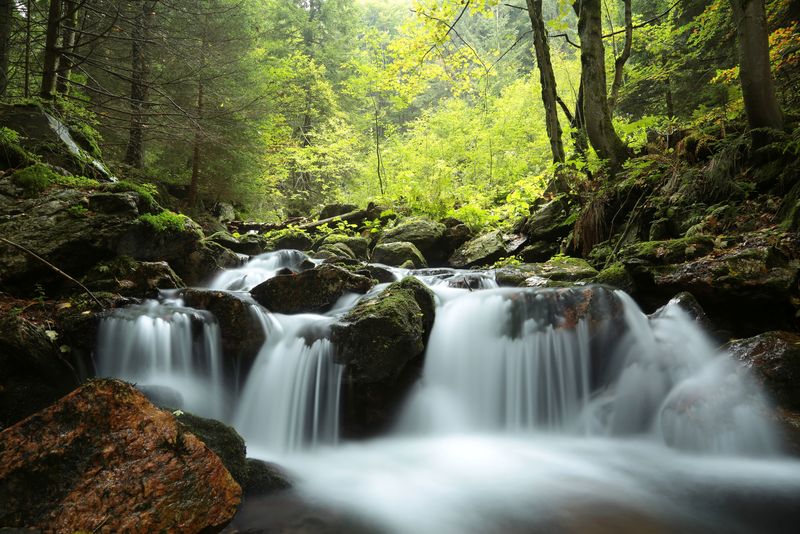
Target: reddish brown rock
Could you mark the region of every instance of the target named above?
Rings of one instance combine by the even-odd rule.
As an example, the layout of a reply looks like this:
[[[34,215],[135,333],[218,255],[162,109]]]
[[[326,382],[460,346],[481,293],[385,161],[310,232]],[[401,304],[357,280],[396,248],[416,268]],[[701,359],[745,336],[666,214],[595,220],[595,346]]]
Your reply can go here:
[[[159,410],[129,384],[114,380],[93,380],[51,406],[0,433],[0,526],[35,527],[51,532],[218,532],[231,520],[240,502],[241,489],[217,457],[194,435],[182,430],[169,412]]]

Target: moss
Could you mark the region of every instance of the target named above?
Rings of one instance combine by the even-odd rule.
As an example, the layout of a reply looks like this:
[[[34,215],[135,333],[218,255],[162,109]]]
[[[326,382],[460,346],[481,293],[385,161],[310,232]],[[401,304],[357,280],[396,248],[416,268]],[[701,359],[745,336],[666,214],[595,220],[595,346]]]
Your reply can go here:
[[[139,221],[148,225],[154,229],[157,233],[168,232],[180,232],[185,230],[188,217],[184,215],[175,213],[169,210],[165,210],[156,215],[148,213],[144,214],[139,217]]]
[[[607,285],[628,291],[632,289],[633,286],[632,279],[624,266],[621,262],[617,262],[604,269],[597,275],[593,281],[594,283]]]
[[[89,210],[85,206],[81,205],[74,205],[67,210],[70,216],[77,218],[83,218],[88,216]]]
[[[102,152],[99,145],[102,139],[98,131],[84,122],[71,124],[69,127],[71,134],[77,143],[93,157],[98,159],[102,158]]]
[[[90,189],[100,187],[100,182],[94,179],[88,178],[84,176],[76,176],[70,175],[68,176],[56,175],[55,184],[70,188],[85,189]]]
[[[155,187],[150,184],[139,184],[125,180],[109,183],[106,187],[107,190],[117,192],[134,192],[138,194],[143,205],[142,211],[155,214],[159,213],[162,209],[156,199],[157,193]]]
[[[19,144],[19,133],[12,129],[5,127],[0,127],[0,169],[11,169],[34,163],[37,159]]]
[[[714,248],[714,240],[704,235],[695,235],[671,240],[642,242],[630,245],[624,249],[621,255],[625,260],[637,259],[653,263],[676,263],[699,257],[710,253]]]
[[[54,183],[60,177],[49,166],[42,164],[35,164],[18,171],[11,176],[11,180],[14,184],[23,189],[26,193],[31,194],[42,192]]]

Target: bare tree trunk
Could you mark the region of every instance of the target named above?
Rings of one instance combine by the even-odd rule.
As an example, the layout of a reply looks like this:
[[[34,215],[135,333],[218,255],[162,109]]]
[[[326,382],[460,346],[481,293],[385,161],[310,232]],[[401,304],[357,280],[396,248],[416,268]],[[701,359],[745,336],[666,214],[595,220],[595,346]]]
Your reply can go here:
[[[11,44],[10,41],[15,7],[14,0],[0,0],[0,97],[4,97],[7,90],[9,79],[9,64]]]
[[[135,168],[142,168],[144,164],[144,135],[145,121],[144,112],[148,95],[148,71],[145,53],[146,42],[149,37],[149,30],[150,20],[154,6],[153,2],[142,0],[140,10],[135,17],[131,35],[131,81],[130,106],[131,112],[128,143],[126,151],[125,162]]]
[[[75,51],[77,39],[78,11],[78,2],[75,0],[62,0],[64,11],[62,31],[62,42],[57,75],[56,88],[57,92],[65,94],[69,91],[69,81],[72,73],[73,63],[70,54]]]
[[[730,0],[737,29],[737,34],[739,55],[740,79],[748,122],[751,129],[770,128],[780,130],[783,126],[783,117],[776,96],[770,65],[768,35],[764,0]],[[761,132],[752,134],[755,145],[763,145],[770,137]]]
[[[200,175],[200,159],[201,153],[202,133],[200,129],[200,122],[202,119],[204,104],[204,85],[202,81],[198,82],[197,102],[197,124],[195,133],[193,150],[192,165],[192,172],[190,185],[188,195],[188,205],[192,207],[196,206],[199,187]]]
[[[612,115],[617,103],[619,91],[623,83],[624,67],[631,53],[633,34],[632,9],[631,0],[624,0],[625,36],[625,40],[622,52],[615,60],[615,73],[613,83],[612,81],[611,95],[609,99],[609,110]]]
[[[50,99],[54,97],[56,90],[56,81],[60,56],[60,50],[58,45],[62,16],[62,0],[50,0],[48,14],[44,57],[43,64],[42,80],[40,94],[42,98]]]
[[[583,111],[586,130],[590,142],[600,158],[608,160],[613,170],[619,167],[629,156],[627,148],[617,135],[613,127],[607,97],[604,49],[602,38],[601,0],[577,0],[573,5],[579,19],[578,28],[581,44],[581,84],[583,91]]]
[[[545,110],[545,124],[550,143],[554,163],[564,163],[565,155],[562,139],[562,131],[558,117],[557,91],[555,77],[552,66],[547,35],[542,14],[542,0],[527,0],[527,7],[532,27],[535,53],[540,77],[542,102]]]
[[[24,76],[23,93],[25,98],[30,97],[30,81],[31,71],[30,67],[31,53],[32,27],[32,0],[27,0],[26,5],[26,22],[25,39],[24,62]]]

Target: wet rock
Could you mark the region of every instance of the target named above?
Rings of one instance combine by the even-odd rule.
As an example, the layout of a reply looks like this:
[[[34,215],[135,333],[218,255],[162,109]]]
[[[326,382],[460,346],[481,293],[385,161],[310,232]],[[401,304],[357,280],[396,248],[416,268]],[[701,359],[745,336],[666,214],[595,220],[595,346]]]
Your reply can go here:
[[[321,239],[319,243],[320,247],[328,245],[344,244],[354,259],[366,260],[369,253],[369,243],[366,238],[355,236],[350,236],[338,234],[331,234]]]
[[[701,235],[672,240],[641,242],[624,247],[620,254],[623,263],[628,264],[646,263],[651,264],[672,264],[687,261],[707,255],[714,249],[715,243],[710,237]]]
[[[793,410],[800,410],[800,335],[795,333],[779,331],[771,331],[750,338],[734,340],[728,343],[725,348],[745,366],[751,369],[755,375],[763,384],[767,390],[783,407]]]
[[[518,254],[523,262],[530,263],[544,262],[559,252],[559,247],[557,243],[550,241],[537,241],[524,247]]]
[[[272,494],[281,491],[289,489],[293,486],[288,477],[277,465],[256,459],[246,458],[247,476],[247,481],[243,487],[245,495],[248,497]]]
[[[236,482],[243,488],[249,476],[246,460],[246,449],[244,440],[234,429],[216,420],[199,417],[185,412],[179,411],[174,414],[178,425],[198,438],[217,455]]]
[[[187,306],[207,310],[213,314],[219,325],[222,342],[222,350],[225,357],[224,369],[227,380],[231,385],[235,385],[236,377],[246,376],[261,348],[266,340],[263,328],[258,318],[251,308],[251,303],[236,294],[223,291],[191,288],[183,292],[183,300]]]
[[[445,224],[446,229],[440,241],[439,247],[441,255],[440,260],[449,258],[458,248],[474,237],[473,233],[467,225],[456,219],[441,221]]]
[[[688,292],[683,292],[674,296],[668,303],[668,305],[677,305],[706,332],[712,332],[713,325],[700,304],[692,294]],[[650,317],[657,317],[666,310],[666,306],[655,311]]]
[[[271,311],[277,313],[298,313],[323,312],[331,308],[345,292],[365,293],[373,286],[373,281],[366,277],[354,274],[334,265],[324,264],[316,268],[296,274],[276,276],[260,284],[251,290],[251,294],[255,300]]]
[[[206,238],[234,252],[251,256],[258,255],[266,251],[268,247],[268,243],[263,237],[253,234],[246,234],[237,238],[226,232],[217,232]]]
[[[350,260],[357,260],[355,253],[348,247],[348,245],[342,242],[335,243],[330,243],[322,245],[316,254],[321,254],[328,257],[317,259],[324,259],[329,260],[334,258],[338,258]]]
[[[166,409],[171,411],[183,408],[184,401],[183,396],[180,392],[172,388],[166,386],[152,385],[141,385],[137,384],[136,388],[146,396],[149,401],[160,408]]]
[[[597,275],[593,280],[593,283],[606,285],[620,289],[630,293],[634,290],[634,283],[632,278],[625,267],[621,262],[616,262],[603,269]]]
[[[187,285],[201,285],[212,278],[222,270],[237,267],[242,264],[242,258],[236,253],[212,241],[204,240],[197,249],[193,251],[181,262],[181,276]]]
[[[506,257],[513,256],[525,242],[524,236],[513,234],[505,234],[498,230],[478,237],[466,243],[457,249],[450,257],[449,263],[452,267],[461,268],[490,265],[500,259]]]
[[[374,279],[380,283],[389,283],[397,281],[397,276],[389,270],[380,266],[371,264],[367,264],[360,267],[361,272],[356,273],[358,274],[362,274]]]
[[[271,250],[281,250],[285,249],[302,251],[311,249],[313,245],[313,241],[309,235],[304,231],[287,229],[270,236],[268,239],[268,248]]]
[[[443,224],[420,218],[411,218],[403,221],[396,226],[385,231],[379,240],[379,244],[401,243],[412,243],[427,261],[434,264],[445,261],[446,257],[442,249],[441,242],[445,234],[446,229]]]
[[[426,259],[414,244],[406,242],[394,242],[390,243],[380,243],[376,245],[372,252],[372,261],[386,265],[399,267],[405,264],[411,268],[422,268],[427,267]]]
[[[240,500],[241,490],[218,457],[196,437],[182,428],[170,413],[158,409],[131,385],[115,380],[96,380],[88,383],[50,407],[0,433],[0,500],[3,504],[0,524],[16,527],[36,527],[58,532],[94,531],[125,532],[217,532],[232,519]]]
[[[499,285],[515,287],[547,287],[549,282],[569,282],[586,281],[595,277],[599,273],[583,259],[560,256],[543,263],[524,264],[504,267],[495,271],[495,279]]]
[[[61,357],[57,332],[43,328],[17,315],[10,314],[0,319],[0,428],[5,428],[48,406],[78,385],[78,378],[65,360]]]
[[[337,348],[337,361],[346,365],[344,381],[344,403],[343,432],[352,435],[362,435],[376,432],[389,421],[410,386],[418,376],[422,363],[422,356],[434,319],[434,298],[430,290],[413,277],[392,284],[377,296],[362,301],[342,318],[332,329],[332,340]]]
[[[143,298],[156,298],[160,289],[176,289],[184,286],[183,282],[166,262],[139,262],[128,257],[121,257],[111,261],[102,262],[91,269],[82,281],[90,290],[114,293],[124,296]]]

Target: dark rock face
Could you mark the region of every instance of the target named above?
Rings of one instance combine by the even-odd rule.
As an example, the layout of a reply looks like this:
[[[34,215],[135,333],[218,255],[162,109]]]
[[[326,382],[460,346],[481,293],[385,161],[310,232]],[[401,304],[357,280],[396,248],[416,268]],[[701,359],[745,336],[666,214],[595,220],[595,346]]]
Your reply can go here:
[[[233,478],[243,488],[249,476],[246,460],[246,449],[244,440],[234,429],[218,421],[204,418],[183,412],[176,412],[176,418],[178,425],[198,438],[213,452],[217,455]]]
[[[346,214],[357,210],[359,207],[353,204],[341,203],[335,203],[324,206],[320,212],[319,219],[325,219]]]
[[[191,252],[185,260],[174,262],[182,268],[180,272],[182,278],[188,285],[198,285],[209,280],[220,271],[229,268],[240,266],[243,260],[234,252],[212,241],[204,240],[197,249]]]
[[[304,232],[299,231],[295,232],[287,232],[272,238],[269,240],[268,247],[271,250],[280,250],[285,249],[298,250],[302,251],[311,249],[313,245],[313,240]]]
[[[524,262],[533,263],[542,262],[546,261],[559,252],[559,246],[555,242],[549,241],[537,241],[526,246],[519,252],[519,256]]]
[[[498,230],[480,236],[466,243],[457,249],[450,257],[449,264],[456,268],[465,268],[486,265],[490,265],[500,259],[514,255],[526,240],[524,236],[513,234],[505,234]]]
[[[569,208],[565,202],[559,199],[555,199],[544,204],[539,207],[529,216],[523,227],[523,233],[534,241],[550,241],[567,236],[572,228],[573,224],[570,220]]]
[[[222,350],[225,357],[224,370],[228,383],[235,386],[234,382],[237,376],[245,376],[266,340],[262,325],[252,311],[250,303],[235,294],[223,291],[190,288],[183,292],[183,300],[187,306],[207,310],[215,316],[219,325],[222,342]]]
[[[123,256],[114,260],[96,265],[84,278],[83,283],[92,290],[114,293],[124,296],[143,298],[155,298],[160,289],[176,289],[184,286],[183,282],[166,262],[139,262]]]
[[[247,458],[246,460],[247,474],[248,478],[246,483],[243,487],[246,497],[266,495],[292,488],[292,485],[288,477],[277,465],[265,462],[257,459]]]
[[[288,314],[310,312],[322,312],[330,309],[345,292],[365,293],[373,286],[373,281],[365,276],[357,275],[331,264],[324,264],[316,268],[296,274],[279,275],[265,281],[251,290],[253,298],[272,312]]]
[[[413,244],[427,261],[433,264],[441,263],[447,258],[442,249],[441,242],[445,234],[446,229],[443,224],[424,219],[408,219],[394,227],[385,231],[379,240],[379,244],[384,244],[404,242]]]
[[[112,532],[218,532],[231,520],[240,501],[241,489],[219,459],[196,437],[182,428],[170,413],[157,409],[129,384],[114,380],[97,380],[88,383],[50,407],[0,433],[0,524],[15,527],[33,527],[57,532],[98,531],[102,528]]]
[[[336,234],[332,234],[319,241],[319,246],[342,244],[346,246],[348,250],[352,253],[352,257],[362,260],[366,260],[369,253],[369,242],[364,237],[351,236]]]
[[[405,242],[393,242],[391,243],[380,243],[376,245],[372,252],[372,261],[378,263],[391,266],[417,269],[424,268],[428,266],[425,258],[413,243]]]
[[[78,378],[63,359],[59,357],[59,343],[55,342],[45,329],[34,324],[21,317],[9,315],[0,319],[0,428],[8,427],[51,404],[78,385]]]
[[[263,237],[252,234],[247,234],[237,238],[226,232],[217,232],[208,237],[208,240],[212,241],[234,252],[251,256],[254,256],[263,253],[267,248],[267,242]]]
[[[332,328],[332,340],[337,348],[337,360],[347,366],[345,374],[343,430],[345,434],[360,435],[373,433],[386,424],[409,387],[418,376],[426,342],[434,321],[434,298],[432,293],[416,279],[408,278],[391,285],[379,295],[362,301]]]
[[[472,230],[465,224],[460,221],[453,219],[445,221],[446,228],[439,245],[441,257],[436,260],[440,261],[449,258],[455,251],[465,243],[474,237]]]
[[[793,410],[800,410],[800,334],[778,331],[771,331],[750,338],[734,340],[727,344],[725,348],[744,365],[752,370],[768,391],[783,407]]]

